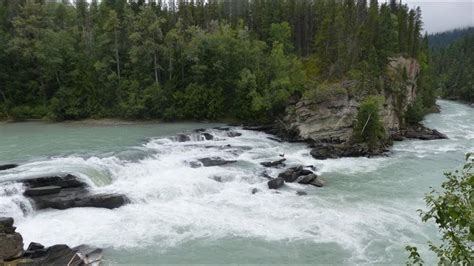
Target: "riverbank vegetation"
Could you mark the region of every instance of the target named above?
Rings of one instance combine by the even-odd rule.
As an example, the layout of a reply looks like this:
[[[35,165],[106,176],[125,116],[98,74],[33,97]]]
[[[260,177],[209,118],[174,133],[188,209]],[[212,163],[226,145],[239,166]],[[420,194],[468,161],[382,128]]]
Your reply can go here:
[[[426,73],[428,66],[427,45],[421,37],[422,25],[420,9],[411,9],[395,0],[378,4],[377,0],[341,1],[292,0],[282,1],[259,0],[203,1],[137,1],[115,0],[93,1],[77,0],[73,4],[66,0],[61,1],[5,0],[0,5],[0,118],[17,120],[46,117],[61,120],[108,117],[118,117],[134,119],[219,119],[230,117],[246,121],[269,121],[284,109],[287,99],[294,95],[301,95],[307,90],[331,82],[349,79],[358,80],[368,88],[377,88],[390,56],[400,55],[417,58]],[[435,101],[429,87],[421,84],[420,89],[425,106]]]
[[[429,209],[426,211],[419,210],[423,222],[433,221],[438,227],[442,241],[440,245],[430,242],[429,243],[430,250],[436,253],[440,265],[472,265],[474,262],[474,254],[472,244],[474,240],[474,227],[472,223],[474,216],[474,197],[473,193],[474,185],[474,157],[472,153],[466,154],[466,163],[462,169],[453,173],[445,173],[446,180],[441,186],[441,190],[437,191],[433,190],[425,196],[425,201]],[[423,260],[416,247],[408,246],[405,248],[410,252],[408,265],[423,265]]]

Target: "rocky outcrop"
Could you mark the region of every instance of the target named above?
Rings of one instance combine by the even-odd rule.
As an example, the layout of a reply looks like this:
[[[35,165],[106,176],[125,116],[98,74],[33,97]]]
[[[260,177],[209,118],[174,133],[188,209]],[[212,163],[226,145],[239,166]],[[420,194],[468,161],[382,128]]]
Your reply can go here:
[[[43,209],[52,208],[61,210],[76,207],[92,207],[112,209],[117,208],[127,203],[128,199],[124,195],[118,194],[96,194],[91,191],[86,183],[82,182],[78,177],[69,174],[64,176],[45,176],[20,180],[16,181],[23,183],[26,187],[24,195],[28,197],[33,201],[34,205],[37,209]]]
[[[201,158],[196,161],[190,163],[191,167],[193,168],[197,168],[202,166],[207,167],[216,166],[220,166],[237,162],[234,160],[227,160],[217,157],[207,157],[205,158]]]
[[[19,233],[15,232],[16,228],[13,225],[14,221],[13,218],[7,217],[0,217],[0,262],[9,260],[17,258],[21,256],[23,252],[23,238]]]
[[[262,162],[260,164],[265,167],[275,167],[284,166],[284,162],[287,160],[284,158],[274,161]]]
[[[271,178],[266,172],[262,173],[265,178],[270,179],[267,183],[269,189],[277,189],[281,187],[286,183],[291,183],[295,182],[301,184],[312,185],[318,187],[323,187],[326,182],[319,178],[313,171],[306,168],[302,166],[298,166],[296,167],[292,167],[287,169],[279,174],[277,178]]]
[[[19,233],[15,232],[15,228],[13,225],[13,218],[7,217],[0,217],[0,264],[6,261],[7,265],[86,265],[99,264],[102,258],[102,250],[85,245],[81,245],[73,248],[71,248],[66,245],[55,245],[47,247],[35,242],[30,243],[26,251],[23,250],[23,242],[22,237]]]
[[[416,86],[420,71],[420,66],[415,59],[400,57],[395,57],[390,59],[385,75],[380,80],[380,88],[369,88],[354,79],[318,87],[308,93],[295,103],[287,107],[285,116],[275,122],[275,126],[271,128],[266,125],[262,126],[244,127],[244,129],[259,130],[275,134],[287,141],[304,141],[310,144],[313,149],[311,153],[315,159],[320,159],[347,157],[370,156],[384,153],[392,143],[389,137],[392,136],[396,139],[409,138],[416,138],[429,140],[441,138],[443,135],[436,131],[427,129],[419,130],[405,129],[404,115],[408,107],[416,98]],[[357,144],[352,141],[353,127],[361,102],[369,95],[379,95],[383,100],[380,116],[387,134],[387,141],[369,147],[364,144]]]
[[[3,164],[5,165],[0,165],[0,171],[5,170],[6,170],[18,167],[18,165],[16,164]]]

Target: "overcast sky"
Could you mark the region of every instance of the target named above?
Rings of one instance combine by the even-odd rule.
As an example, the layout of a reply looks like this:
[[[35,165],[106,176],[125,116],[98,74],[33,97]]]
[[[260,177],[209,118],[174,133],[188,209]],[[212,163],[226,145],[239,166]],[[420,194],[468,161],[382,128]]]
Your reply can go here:
[[[424,25],[424,30],[430,33],[439,32],[461,27],[470,26],[474,26],[474,0],[402,0],[411,7],[421,6]]]

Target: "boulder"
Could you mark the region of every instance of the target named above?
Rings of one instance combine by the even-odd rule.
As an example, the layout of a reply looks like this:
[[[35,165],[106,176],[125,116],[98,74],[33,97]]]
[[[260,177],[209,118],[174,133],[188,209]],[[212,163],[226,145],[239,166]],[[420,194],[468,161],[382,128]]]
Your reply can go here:
[[[308,194],[307,193],[303,191],[299,190],[295,192],[297,193],[296,194],[299,196],[303,196]]]
[[[207,140],[213,140],[214,136],[209,133],[205,132],[200,134]]]
[[[184,134],[177,134],[176,137],[176,141],[181,142],[183,142],[190,141],[190,137],[188,135]]]
[[[3,164],[5,165],[0,165],[0,171],[5,170],[6,170],[18,167],[18,165],[16,164]]]
[[[297,178],[296,182],[300,183],[301,184],[309,184],[318,177],[315,174],[311,173],[311,174],[300,176]]]
[[[0,217],[0,262],[17,258],[23,253],[23,240],[20,234],[15,232],[16,227],[13,226],[14,220],[10,217]]]
[[[67,174],[69,175],[61,176],[51,176],[31,178],[18,181],[23,183],[27,186],[31,188],[41,187],[54,186],[58,186],[62,188],[72,188],[85,187],[87,183],[80,181],[78,177],[74,176],[75,175]]]
[[[256,188],[253,188],[251,191],[252,194],[256,194],[256,193],[260,192],[260,190]]]
[[[271,189],[277,189],[283,186],[285,181],[284,180],[284,179],[279,177],[274,179],[273,179],[267,182],[267,184],[270,190]]]
[[[275,167],[280,165],[287,160],[284,157],[283,159],[277,160],[275,161],[263,162],[259,163],[263,166],[268,167]]]
[[[312,180],[309,184],[317,187],[323,187],[325,185],[325,181],[319,178],[316,178]]]
[[[37,196],[54,194],[59,193],[61,189],[61,187],[57,186],[47,186],[43,187],[39,187],[31,188],[25,190],[24,195],[29,196]]]
[[[205,158],[198,159],[198,160],[204,167],[217,166],[225,165],[227,164],[234,163],[237,161],[235,160],[227,160],[217,157],[209,157]],[[192,166],[192,167],[196,167],[196,165],[193,166],[193,163]],[[197,167],[199,167],[198,165]]]
[[[297,166],[299,167],[294,167],[286,169],[286,170],[278,175],[278,177],[283,179],[286,182],[293,182],[297,180],[299,178],[298,177],[306,175],[313,174],[313,173],[311,170],[305,169],[301,166]]]
[[[230,137],[238,137],[242,135],[243,134],[238,132],[232,131],[231,131],[227,133],[227,136]]]
[[[87,190],[83,188],[72,188],[68,189],[64,189],[55,194],[36,196],[31,196],[36,208],[41,209],[52,208],[61,210],[76,207],[92,207],[112,209],[117,208],[127,203],[127,199],[124,195],[118,194],[92,194]]]
[[[410,139],[431,140],[443,139],[447,139],[446,135],[434,129],[430,129],[425,127],[421,125],[417,125],[419,126],[414,126],[409,128],[402,132],[403,136]]]

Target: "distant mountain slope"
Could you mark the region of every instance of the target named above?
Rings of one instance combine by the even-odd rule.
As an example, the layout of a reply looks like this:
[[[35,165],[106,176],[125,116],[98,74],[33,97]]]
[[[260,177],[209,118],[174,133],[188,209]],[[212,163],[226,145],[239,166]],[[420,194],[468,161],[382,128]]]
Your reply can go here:
[[[444,48],[450,44],[463,37],[469,34],[473,34],[474,32],[474,27],[469,27],[467,28],[457,29],[434,34],[430,34],[428,37],[429,41],[429,45],[431,49],[435,49]]]

